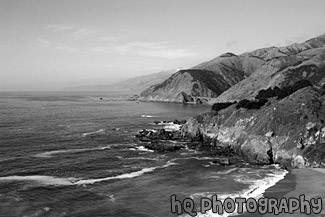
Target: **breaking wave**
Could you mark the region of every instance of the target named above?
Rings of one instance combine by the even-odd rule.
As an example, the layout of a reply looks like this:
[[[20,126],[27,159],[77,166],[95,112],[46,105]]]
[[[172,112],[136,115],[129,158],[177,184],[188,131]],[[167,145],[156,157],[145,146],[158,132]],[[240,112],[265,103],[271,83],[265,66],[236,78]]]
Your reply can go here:
[[[148,118],[154,117],[156,116],[148,115],[141,115],[141,117]]]
[[[104,132],[104,129],[101,129],[93,132],[83,133],[82,136],[84,137],[90,135],[96,134]]]
[[[166,165],[154,167],[144,168],[139,171],[123,174],[117,176],[111,177],[101,178],[97,179],[93,179],[81,180],[73,183],[76,185],[82,185],[93,184],[99,182],[111,180],[118,179],[125,179],[137,177],[150,172],[154,171],[156,169],[161,168],[165,168],[176,164],[172,161],[168,161]]]
[[[40,184],[41,185],[73,185],[73,180],[74,182],[75,178],[58,178],[50,176],[36,175],[32,175],[28,176],[16,176],[0,177],[0,181],[34,181]]]
[[[100,178],[94,179],[79,179],[71,177],[72,178],[60,178],[56,177],[39,175],[21,176],[14,176],[0,177],[0,182],[21,181],[30,181],[37,182],[39,186],[40,185],[51,186],[63,186],[80,185],[84,185],[93,184],[99,182],[118,179],[127,179],[137,177],[142,175],[146,173],[152,172],[157,169],[161,168],[165,168],[176,164],[173,160],[169,160],[165,165],[153,167],[144,168],[138,171],[123,174],[111,177]]]
[[[49,151],[41,153],[34,155],[35,157],[46,158],[52,157],[52,155],[54,155],[66,153],[76,153],[90,151],[103,150],[110,149],[110,148],[109,144],[108,146],[92,148],[74,149],[67,149],[57,150]]]
[[[272,171],[275,173],[271,174],[268,174],[268,176],[262,179],[257,180],[255,179],[245,179],[237,178],[236,181],[241,183],[250,184],[250,186],[246,189],[240,192],[232,194],[218,194],[218,199],[222,200],[222,201],[227,198],[227,197],[232,198],[240,197],[248,199],[249,198],[253,198],[257,199],[263,196],[263,194],[266,190],[267,189],[274,185],[279,181],[283,179],[288,172],[284,170],[278,170],[276,171]],[[198,215],[196,216],[203,217],[215,217],[220,216],[225,217],[230,215],[234,215],[239,214],[235,212],[233,213],[225,213],[221,215],[214,213],[213,214],[211,210],[206,213],[207,214],[198,213]],[[191,198],[198,197],[211,197],[211,196],[216,193],[207,192],[203,192],[201,193],[196,193],[191,195]]]

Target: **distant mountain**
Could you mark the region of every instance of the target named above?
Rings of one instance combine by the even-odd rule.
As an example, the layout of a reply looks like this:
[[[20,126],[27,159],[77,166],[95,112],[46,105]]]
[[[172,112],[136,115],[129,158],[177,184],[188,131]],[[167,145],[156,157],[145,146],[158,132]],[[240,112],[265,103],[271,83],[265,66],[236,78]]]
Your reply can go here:
[[[131,92],[135,94],[137,94],[149,87],[156,84],[163,82],[165,80],[174,73],[175,73],[176,70],[170,70],[168,71],[164,71],[157,73],[131,78],[117,83],[106,85],[100,85],[82,86],[70,87],[65,89],[65,90],[72,91],[122,91]]]
[[[141,100],[172,102],[200,102],[205,100],[208,98],[215,98],[223,92],[248,76],[264,63],[262,60],[253,56],[245,55],[240,56],[230,53],[226,53],[209,61],[202,63],[190,69],[179,71],[162,83],[152,86],[141,93]]]
[[[272,47],[264,48],[238,55],[227,53],[208,61],[186,70],[180,70],[166,80],[159,84],[154,85],[145,90],[141,94],[141,100],[150,101],[177,102],[206,102],[210,103],[217,102],[234,101],[246,98],[252,98],[257,94],[259,90],[276,86],[287,86],[301,79],[307,79],[314,84],[320,84],[325,81],[325,73],[324,69],[325,61],[325,34],[321,36],[311,39],[303,43],[298,43],[283,47]]]

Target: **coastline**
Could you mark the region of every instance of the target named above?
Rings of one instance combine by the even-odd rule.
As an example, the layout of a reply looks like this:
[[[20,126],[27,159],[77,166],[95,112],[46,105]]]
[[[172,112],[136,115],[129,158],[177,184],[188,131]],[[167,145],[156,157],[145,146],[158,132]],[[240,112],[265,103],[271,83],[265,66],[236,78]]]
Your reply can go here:
[[[262,195],[266,198],[279,198],[283,197],[288,193],[294,190],[296,185],[296,176],[289,170],[285,177],[279,181],[274,185],[265,190],[264,194]],[[262,217],[267,215],[263,215],[257,212],[253,213],[244,213],[236,216],[243,217]]]
[[[303,213],[297,212],[292,213],[294,214],[284,214],[286,213],[276,215],[280,217],[305,216],[325,216],[325,169],[317,168],[304,168],[302,169],[296,169],[292,170],[292,174],[295,176],[295,180],[296,184],[294,189],[285,194],[283,197],[287,198],[294,197],[299,197],[299,195],[303,194],[306,196],[306,200],[310,200],[311,198],[315,198],[322,197],[322,209],[321,213],[317,214],[313,214],[308,215]],[[272,214],[262,215],[266,217],[276,216]]]
[[[267,214],[263,215],[259,213],[245,213],[237,216],[244,217],[275,217],[273,216],[282,217],[292,217],[318,216],[325,217],[325,169],[317,168],[304,168],[302,169],[294,169],[290,171],[284,178],[278,182],[273,186],[267,189],[263,195],[267,198],[274,198],[278,199],[283,198],[293,198],[291,197],[299,198],[299,196],[303,194],[306,196],[306,200],[310,200],[311,198],[315,198],[322,197],[322,209],[321,213],[317,214],[312,213],[309,215],[302,213],[298,211],[292,214],[286,213],[280,213],[279,215],[271,214]]]

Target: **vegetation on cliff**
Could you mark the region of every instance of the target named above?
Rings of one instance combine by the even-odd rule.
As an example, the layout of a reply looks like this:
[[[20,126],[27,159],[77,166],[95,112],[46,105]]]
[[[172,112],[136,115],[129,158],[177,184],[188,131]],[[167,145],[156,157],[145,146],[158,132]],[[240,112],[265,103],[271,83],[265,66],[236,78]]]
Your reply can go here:
[[[265,90],[263,89],[259,91],[255,98],[258,99],[265,99],[275,97],[277,97],[278,101],[280,99],[282,99],[290,95],[298,90],[303,88],[305,87],[312,86],[311,82],[307,80],[303,79],[298,81],[292,85],[291,86],[287,86],[280,88],[276,86],[273,88],[269,88]]]
[[[246,158],[252,162],[261,164],[278,163],[295,167],[301,167],[313,165],[322,165],[325,161],[325,99],[320,90],[314,87],[305,87],[280,100],[276,100],[266,104],[258,110],[236,109],[232,106],[219,111],[217,113],[210,112],[191,119],[182,127],[182,136],[192,137],[193,139],[203,137],[204,142],[209,142],[211,146],[231,147],[236,153]],[[272,135],[270,138],[266,135]]]
[[[223,103],[217,103],[213,104],[211,110],[217,112],[221,110],[225,109],[232,105],[236,103],[237,102],[227,102]]]

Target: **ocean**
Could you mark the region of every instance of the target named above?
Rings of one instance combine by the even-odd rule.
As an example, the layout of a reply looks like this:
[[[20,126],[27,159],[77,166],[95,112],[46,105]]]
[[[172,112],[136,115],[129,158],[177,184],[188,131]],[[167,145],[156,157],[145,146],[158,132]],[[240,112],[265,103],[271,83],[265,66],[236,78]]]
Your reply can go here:
[[[190,105],[128,101],[125,94],[117,93],[73,92],[1,92],[0,97],[0,217],[34,217],[38,216],[55,217],[71,216],[144,217],[156,217],[177,216],[171,212],[170,196],[176,195],[177,199],[192,198],[198,210],[200,198],[217,194],[218,198],[235,197],[259,197],[268,188],[284,177],[287,172],[272,165],[268,166],[252,165],[242,162],[235,165],[225,166],[214,163],[216,159],[207,153],[186,149],[168,153],[158,153],[147,149],[134,136],[139,130],[156,128],[154,121],[167,121],[187,119],[195,115],[209,111],[210,107],[202,105]],[[198,216],[219,216],[212,213],[203,214],[198,211]],[[189,216],[185,213],[181,216]]]

